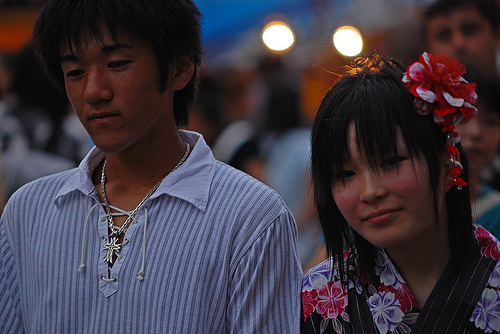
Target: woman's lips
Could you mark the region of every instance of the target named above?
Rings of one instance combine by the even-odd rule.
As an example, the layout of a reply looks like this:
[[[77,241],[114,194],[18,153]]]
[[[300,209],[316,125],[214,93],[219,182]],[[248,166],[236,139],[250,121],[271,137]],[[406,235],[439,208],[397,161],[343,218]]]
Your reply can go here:
[[[383,209],[369,214],[363,218],[363,220],[373,224],[382,224],[392,219],[399,211],[398,209]]]

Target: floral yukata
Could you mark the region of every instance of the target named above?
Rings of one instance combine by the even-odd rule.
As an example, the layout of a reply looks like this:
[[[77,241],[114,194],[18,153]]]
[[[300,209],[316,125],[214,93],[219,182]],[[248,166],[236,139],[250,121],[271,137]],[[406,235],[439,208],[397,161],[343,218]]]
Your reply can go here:
[[[339,278],[338,267],[334,269],[332,278],[332,259],[327,260],[314,267],[304,276],[302,291],[303,306],[302,333],[451,333],[500,333],[500,247],[500,243],[487,231],[478,225],[474,225],[474,232],[478,247],[466,263],[458,269],[449,264],[445,269],[422,309],[418,305],[408,286],[384,250],[379,248],[372,273],[359,277],[352,251],[346,251],[344,255],[349,283],[347,287],[342,287]]]

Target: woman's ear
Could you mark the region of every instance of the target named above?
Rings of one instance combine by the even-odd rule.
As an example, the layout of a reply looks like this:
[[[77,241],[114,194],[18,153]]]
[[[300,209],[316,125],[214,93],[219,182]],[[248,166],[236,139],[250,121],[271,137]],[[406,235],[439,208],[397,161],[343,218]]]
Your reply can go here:
[[[183,89],[192,78],[194,74],[194,63],[192,55],[184,55],[176,58],[173,66],[171,70],[170,79],[170,85],[172,90],[179,90]]]

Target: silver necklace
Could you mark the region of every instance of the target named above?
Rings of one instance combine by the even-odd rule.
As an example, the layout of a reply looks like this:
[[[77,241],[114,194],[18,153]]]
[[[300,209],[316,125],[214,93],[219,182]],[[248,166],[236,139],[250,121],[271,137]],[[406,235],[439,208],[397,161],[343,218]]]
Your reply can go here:
[[[134,210],[130,213],[122,226],[118,227],[114,225],[110,205],[105,190],[106,174],[107,158],[105,158],[102,168],[101,179],[101,189],[103,200],[103,204],[108,218],[109,238],[109,242],[104,241],[104,249],[107,253],[103,258],[103,260],[111,265],[113,264],[113,259],[114,255],[119,256],[122,244],[118,243],[121,234],[125,232],[140,208],[144,203],[157,189],[166,176],[157,183],[140,202]],[[185,142],[186,150],[183,156],[180,160],[169,173],[171,173],[182,165],[186,161],[191,149],[189,143]]]

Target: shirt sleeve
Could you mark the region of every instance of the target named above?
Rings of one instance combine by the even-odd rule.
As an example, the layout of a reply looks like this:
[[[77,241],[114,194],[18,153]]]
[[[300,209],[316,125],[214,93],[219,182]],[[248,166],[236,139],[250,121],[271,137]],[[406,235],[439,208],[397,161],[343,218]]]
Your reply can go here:
[[[5,215],[0,220],[0,333],[24,333],[22,318],[20,310],[20,298],[15,266],[11,247],[9,243],[5,229]]]
[[[302,272],[297,247],[297,232],[295,222],[289,211],[285,210],[256,239],[240,260],[233,275],[230,288],[227,315],[227,327],[230,333],[300,333],[301,290]]]

